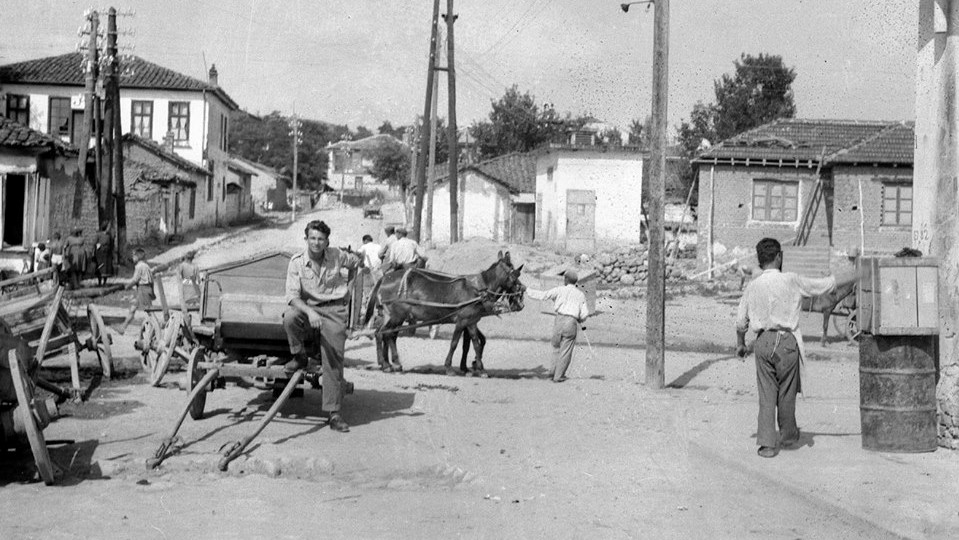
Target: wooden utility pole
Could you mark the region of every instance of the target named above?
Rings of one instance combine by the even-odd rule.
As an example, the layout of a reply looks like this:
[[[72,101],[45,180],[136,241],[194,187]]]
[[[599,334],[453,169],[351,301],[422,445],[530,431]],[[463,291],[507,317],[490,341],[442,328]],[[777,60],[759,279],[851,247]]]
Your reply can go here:
[[[292,116],[289,123],[291,129],[290,134],[292,138],[293,148],[293,201],[291,217],[291,221],[295,222],[296,218],[296,205],[298,201],[297,191],[298,173],[298,147],[301,142],[301,138],[300,129],[302,124],[296,115],[294,106]],[[344,159],[342,164],[345,171],[346,160]],[[342,185],[341,187],[341,198],[342,196]]]
[[[420,154],[416,168],[416,187],[412,234],[415,240],[420,241],[423,205],[426,185],[426,157],[429,150],[428,146],[430,141],[429,131],[421,133]],[[433,85],[435,74],[435,57],[438,26],[439,8],[439,0],[434,0],[430,45],[430,49],[426,89],[426,96],[423,117],[423,130],[429,130],[428,120],[432,103]]]
[[[102,86],[104,98],[103,103],[102,136],[105,149],[104,158],[99,165],[99,196],[98,201],[99,223],[101,227],[105,224],[113,224],[115,204],[113,198],[114,187],[113,168],[114,154],[113,150],[115,142],[115,130],[114,126],[116,119],[115,109],[119,107],[119,103],[115,102],[111,90],[115,78],[113,58],[116,54],[115,10],[111,10],[108,15],[107,40],[104,62],[105,66]]]
[[[664,363],[665,343],[665,275],[664,242],[665,155],[667,139],[668,67],[669,0],[654,0],[654,11],[652,114],[652,125],[651,158],[649,190],[649,212],[648,231],[649,245],[647,295],[646,371],[645,375],[646,385],[662,389],[665,385]]]
[[[426,194],[426,214],[422,242],[426,245],[432,245],[434,193],[436,175],[436,150],[437,128],[438,78],[434,76],[433,83],[431,109],[429,121],[430,142],[429,147],[428,180]],[[435,41],[436,49],[433,53],[435,60],[434,69],[439,69],[438,65],[441,53],[440,49],[442,40],[438,33],[438,37]]]
[[[114,8],[110,8],[108,14],[108,28],[107,41],[112,53],[108,55],[111,66],[112,77],[106,90],[113,105],[113,132],[114,144],[112,150],[112,174],[114,195],[115,211],[116,255],[122,261],[127,249],[125,199],[125,189],[123,167],[122,127],[119,86],[120,70],[119,55],[117,43],[117,13]]]
[[[449,194],[450,198],[450,243],[459,242],[458,174],[458,143],[456,109],[456,87],[454,59],[454,24],[458,16],[454,14],[454,0],[447,0],[447,12],[445,16],[447,27],[447,65],[446,69],[448,80],[448,146],[449,150],[448,165]]]
[[[77,142],[79,149],[78,165],[80,170],[80,178],[77,183],[73,209],[73,215],[75,219],[79,218],[82,211],[83,192],[86,188],[83,184],[89,185],[96,190],[97,183],[95,178],[92,179],[86,166],[91,138],[94,134],[95,127],[94,118],[94,111],[96,107],[96,83],[98,76],[98,60],[97,37],[99,29],[99,14],[91,9],[88,19],[88,28],[89,36],[85,52],[85,66],[84,113],[81,131],[81,139]]]

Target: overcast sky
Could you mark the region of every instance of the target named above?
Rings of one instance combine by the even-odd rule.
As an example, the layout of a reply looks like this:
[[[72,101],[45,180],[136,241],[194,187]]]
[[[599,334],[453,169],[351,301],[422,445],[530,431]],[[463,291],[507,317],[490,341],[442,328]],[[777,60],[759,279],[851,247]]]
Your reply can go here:
[[[401,125],[422,113],[432,1],[425,0],[128,0],[117,8],[135,10],[135,17],[119,19],[120,30],[136,30],[135,37],[121,36],[121,44],[136,45],[133,54],[203,80],[208,65],[216,63],[220,85],[248,112],[296,111],[309,118],[376,128],[385,119]],[[913,120],[917,11],[915,0],[673,0],[671,8],[669,121],[675,127],[697,100],[713,100],[713,80],[732,69],[732,63],[742,52],[779,54],[799,73],[794,85],[799,118]],[[563,112],[588,113],[620,127],[649,114],[653,11],[637,5],[624,14],[617,0],[457,0],[455,33],[459,123],[465,124],[488,115],[490,100],[500,96],[513,83]],[[89,0],[0,0],[0,64],[74,51]],[[446,78],[440,77],[440,108],[445,117]]]

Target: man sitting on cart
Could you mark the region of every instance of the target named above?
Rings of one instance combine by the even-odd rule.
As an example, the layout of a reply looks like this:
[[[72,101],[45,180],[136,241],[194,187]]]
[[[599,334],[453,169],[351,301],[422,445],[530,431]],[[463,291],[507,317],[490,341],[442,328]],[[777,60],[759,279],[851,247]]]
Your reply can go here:
[[[348,313],[348,271],[359,266],[359,257],[329,246],[330,227],[322,221],[312,220],[305,228],[306,251],[293,256],[289,263],[286,284],[286,297],[289,307],[282,318],[293,358],[284,368],[290,373],[309,367],[310,356],[307,352],[306,343],[312,341],[312,351],[314,359],[318,348],[322,352],[322,410],[329,414],[329,427],[335,431],[347,432],[350,428],[340,415],[343,392],[343,369]]]

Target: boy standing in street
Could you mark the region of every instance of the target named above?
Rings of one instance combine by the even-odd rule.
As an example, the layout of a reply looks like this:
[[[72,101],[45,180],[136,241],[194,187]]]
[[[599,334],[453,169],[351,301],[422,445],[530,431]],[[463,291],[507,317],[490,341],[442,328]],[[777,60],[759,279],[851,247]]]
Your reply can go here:
[[[575,342],[578,334],[578,329],[585,321],[589,315],[585,294],[575,285],[578,281],[578,276],[574,270],[569,269],[564,272],[564,285],[544,291],[527,288],[526,292],[531,298],[541,300],[552,300],[555,316],[551,340],[551,344],[554,350],[554,360],[552,370],[552,382],[559,383],[566,380],[566,372],[570,365]],[[584,331],[586,326],[581,326]]]
[[[133,303],[129,309],[128,315],[122,324],[119,333],[124,334],[127,327],[132,321],[137,310],[145,310],[151,306],[154,299],[156,298],[154,292],[154,278],[152,270],[149,265],[145,260],[145,252],[141,247],[134,251],[133,258],[135,265],[134,273],[130,281],[125,287],[126,289],[135,288],[136,292]]]
[[[763,238],[756,246],[757,259],[763,273],[747,285],[739,305],[736,327],[737,333],[737,355],[744,359],[747,353],[745,338],[748,329],[757,332],[753,346],[756,366],[759,403],[757,438],[758,455],[765,458],[775,457],[779,451],[780,444],[785,447],[798,443],[800,433],[795,416],[796,394],[802,391],[800,374],[804,351],[799,325],[802,298],[827,294],[835,288],[858,280],[860,275],[858,271],[838,277],[810,278],[790,272],[782,272],[783,255],[780,243],[773,238]],[[777,421],[779,429],[778,436],[776,429]]]

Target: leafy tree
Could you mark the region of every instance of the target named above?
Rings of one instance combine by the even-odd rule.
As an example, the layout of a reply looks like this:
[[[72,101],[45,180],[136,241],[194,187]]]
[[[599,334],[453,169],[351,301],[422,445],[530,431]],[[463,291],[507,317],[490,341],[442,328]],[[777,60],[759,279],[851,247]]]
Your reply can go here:
[[[622,146],[623,142],[621,132],[617,129],[611,128],[605,130],[599,134],[599,138],[604,144],[614,146]]]
[[[396,186],[400,188],[401,200],[406,201],[409,187],[411,170],[411,157],[408,148],[400,142],[391,142],[378,146],[372,155],[373,164],[369,174],[391,186]]]
[[[254,116],[244,111],[238,111],[231,114],[229,151],[244,158],[270,166],[278,170],[284,168],[292,170],[293,154],[292,139],[290,135],[289,118],[275,111],[261,117]],[[299,185],[306,189],[320,189],[327,179],[328,155],[324,149],[329,143],[339,141],[343,135],[359,135],[359,127],[357,133],[351,132],[347,126],[330,124],[318,121],[303,119],[301,130],[302,143],[299,147],[298,174]]]
[[[795,71],[784,64],[781,56],[761,53],[757,56],[743,54],[734,64],[735,69],[733,74],[725,74],[713,84],[716,98],[714,123],[716,135],[719,140],[724,140],[752,128],[779,118],[790,118],[795,115],[796,109],[791,85],[796,77]]]
[[[685,155],[690,158],[696,154],[705,140],[710,144],[718,142],[714,126],[716,114],[715,106],[705,104],[699,100],[694,106],[691,112],[689,121],[683,120],[677,128],[677,135],[678,141]]]
[[[627,144],[643,148],[647,148],[649,145],[649,134],[651,131],[652,117],[648,115],[644,121],[637,119],[632,120],[628,128],[628,139]]]
[[[524,152],[529,151],[552,139],[555,135],[562,132],[562,122],[552,108],[539,109],[532,94],[519,92],[517,85],[512,85],[500,99],[492,102],[488,121],[476,122],[469,128],[470,134],[476,141],[482,158],[486,159],[514,152]]]

